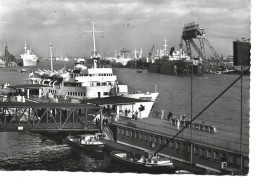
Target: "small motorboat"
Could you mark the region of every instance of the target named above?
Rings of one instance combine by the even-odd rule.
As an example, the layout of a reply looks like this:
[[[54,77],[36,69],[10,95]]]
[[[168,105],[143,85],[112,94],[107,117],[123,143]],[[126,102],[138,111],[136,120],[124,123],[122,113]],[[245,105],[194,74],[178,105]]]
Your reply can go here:
[[[112,151],[111,154],[112,159],[118,162],[127,166],[128,167],[130,167],[139,172],[146,173],[155,173],[153,174],[160,173],[175,173],[176,168],[175,168],[173,164],[169,159],[160,157],[161,156],[150,156],[152,155],[147,156],[143,156],[131,153],[124,152],[118,151]]]
[[[135,72],[139,73],[142,73],[142,70],[140,69]]]
[[[91,134],[87,134],[74,136],[67,136],[65,140],[67,144],[68,144],[75,147],[79,147],[90,151],[101,152],[104,147],[104,143],[99,140],[102,138],[102,134],[100,133],[96,133],[95,135]]]

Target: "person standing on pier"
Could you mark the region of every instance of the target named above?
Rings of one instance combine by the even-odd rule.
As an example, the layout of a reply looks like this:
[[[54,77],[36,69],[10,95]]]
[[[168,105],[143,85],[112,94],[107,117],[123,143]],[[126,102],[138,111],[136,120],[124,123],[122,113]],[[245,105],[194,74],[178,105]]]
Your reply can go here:
[[[125,112],[125,117],[129,116],[128,115],[128,111],[126,107]]]
[[[169,112],[168,116],[168,120],[169,122],[172,118],[172,114],[173,113]]]
[[[177,119],[177,128],[179,131],[180,127],[180,121],[178,117]]]
[[[135,116],[136,121],[138,117],[138,113],[136,109]]]

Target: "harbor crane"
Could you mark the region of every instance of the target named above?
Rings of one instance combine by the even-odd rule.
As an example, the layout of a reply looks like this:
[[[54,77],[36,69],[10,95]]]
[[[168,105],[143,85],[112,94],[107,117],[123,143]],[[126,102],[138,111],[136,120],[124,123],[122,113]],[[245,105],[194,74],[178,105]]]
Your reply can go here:
[[[193,47],[202,59],[204,64],[205,63],[207,62],[206,58],[206,54],[205,50],[204,43],[206,43],[214,55],[220,63],[225,70],[227,67],[222,59],[217,53],[206,37],[204,29],[199,27],[199,24],[197,24],[194,22],[187,24],[184,25],[182,35],[182,39],[185,41],[188,54],[191,58],[192,53],[191,52],[191,44]],[[198,47],[194,41],[194,39],[198,39],[200,44],[200,48]]]
[[[152,55],[155,45],[153,45],[151,50],[149,52],[148,56],[149,62],[152,62]]]

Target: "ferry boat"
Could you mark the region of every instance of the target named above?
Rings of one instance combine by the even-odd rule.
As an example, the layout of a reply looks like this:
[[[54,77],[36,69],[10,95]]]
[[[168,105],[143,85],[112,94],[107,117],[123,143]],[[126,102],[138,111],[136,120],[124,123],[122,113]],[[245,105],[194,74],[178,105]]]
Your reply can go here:
[[[91,134],[87,134],[75,136],[70,136],[66,137],[65,141],[70,145],[76,147],[82,148],[88,150],[98,152],[102,152],[102,150],[104,147],[104,143],[100,141],[100,138],[103,136],[99,133],[94,134],[96,135]]]
[[[143,156],[131,153],[118,151],[112,151],[111,154],[111,158],[116,161],[120,163],[126,165],[124,166],[130,167],[140,172],[155,173],[174,173],[176,169],[173,164],[169,159],[158,157],[160,156],[152,156],[150,155],[146,157],[147,156]]]
[[[23,66],[35,66],[37,63],[38,57],[32,52],[31,47],[29,50],[29,46],[28,48],[27,44],[25,40],[25,44],[24,49],[25,50],[24,54],[21,54],[21,57],[23,61]]]
[[[91,68],[85,67],[85,60],[82,58],[80,58],[76,61],[73,69],[66,71],[64,69],[57,71],[53,70],[53,66],[51,70],[39,70],[35,72],[39,79],[38,80],[32,79],[27,82],[32,84],[36,81],[39,83],[47,86],[41,88],[41,96],[55,96],[59,98],[59,102],[64,102],[81,103],[84,99],[101,98],[109,97],[114,96],[120,96],[132,98],[148,100],[154,103],[159,93],[155,91],[156,92],[136,92],[128,93],[128,85],[119,85],[118,83],[117,76],[113,74],[112,68],[98,68],[97,63],[100,57],[95,49],[95,43],[94,46],[94,50],[92,58],[94,62],[94,66]],[[152,107],[153,103],[145,107],[148,112]]]

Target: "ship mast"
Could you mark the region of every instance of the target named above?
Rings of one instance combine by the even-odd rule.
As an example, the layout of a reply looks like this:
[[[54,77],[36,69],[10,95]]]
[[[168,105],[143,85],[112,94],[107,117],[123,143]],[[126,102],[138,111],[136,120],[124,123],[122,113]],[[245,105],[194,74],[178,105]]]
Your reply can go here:
[[[94,24],[97,23],[92,20],[91,22],[92,26],[92,31],[88,31],[86,32],[91,32],[92,33],[93,45],[93,52],[94,64],[94,68],[96,68],[96,64],[97,60],[96,60],[98,57],[96,49],[95,36],[95,32],[103,32],[101,31],[95,31],[95,29]]]
[[[137,55],[138,51],[136,49],[133,51],[134,55],[134,59],[137,59]]]
[[[167,43],[168,39],[167,41],[165,37],[165,41],[164,39],[165,42],[164,47],[164,53],[166,56],[167,52],[167,45],[168,47]]]
[[[25,46],[24,47],[25,53],[26,55],[27,45],[26,40],[25,42]]]
[[[53,71],[53,67],[52,56],[52,45],[50,41],[50,53],[51,67],[51,71]]]

